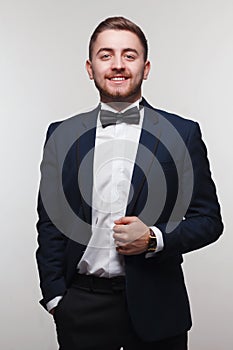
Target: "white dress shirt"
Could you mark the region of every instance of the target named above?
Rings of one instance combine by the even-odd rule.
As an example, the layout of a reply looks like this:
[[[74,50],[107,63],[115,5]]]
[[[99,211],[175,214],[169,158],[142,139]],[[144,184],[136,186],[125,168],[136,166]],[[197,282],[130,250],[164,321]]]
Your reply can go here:
[[[117,253],[115,243],[113,237],[113,232],[114,220],[118,219],[125,216],[133,171],[135,161],[141,132],[144,115],[143,107],[140,111],[140,120],[139,124],[127,124],[123,122],[103,128],[98,114],[97,123],[94,156],[93,179],[92,206],[92,235],[85,251],[77,266],[80,274],[92,274],[101,277],[108,277],[108,278],[125,274],[124,269],[124,256]],[[146,258],[151,257],[159,251],[163,249],[163,241],[162,234],[159,229],[155,227],[150,228],[155,232],[157,239],[157,248],[155,253],[147,253]],[[56,306],[61,297],[57,296],[47,304],[48,311]],[[105,103],[101,103],[101,109],[117,112]],[[130,108],[137,106],[139,108],[140,99],[122,111],[123,112]]]

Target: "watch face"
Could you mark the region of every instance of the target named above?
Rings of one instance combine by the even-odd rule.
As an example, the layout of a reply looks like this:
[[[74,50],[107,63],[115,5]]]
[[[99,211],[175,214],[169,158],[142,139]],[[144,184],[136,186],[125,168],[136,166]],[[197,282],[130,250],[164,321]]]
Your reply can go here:
[[[150,236],[148,247],[148,251],[155,251],[157,246],[157,240],[155,236]]]

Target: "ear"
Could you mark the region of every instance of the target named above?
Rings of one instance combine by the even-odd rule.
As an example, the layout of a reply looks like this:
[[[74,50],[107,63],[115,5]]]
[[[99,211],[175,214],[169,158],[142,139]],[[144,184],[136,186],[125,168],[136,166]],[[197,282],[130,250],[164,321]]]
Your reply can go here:
[[[86,69],[90,79],[93,79],[93,77],[92,64],[90,60],[88,59],[86,62]]]
[[[149,74],[151,66],[150,61],[146,61],[144,67],[144,72],[143,79],[146,80]]]

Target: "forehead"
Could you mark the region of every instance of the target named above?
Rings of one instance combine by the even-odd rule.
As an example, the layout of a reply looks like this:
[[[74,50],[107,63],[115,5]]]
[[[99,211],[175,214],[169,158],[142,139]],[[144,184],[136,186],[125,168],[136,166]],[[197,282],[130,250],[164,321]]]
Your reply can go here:
[[[139,39],[136,34],[129,31],[123,30],[105,30],[99,34],[93,46],[93,50],[94,52],[98,52],[101,48],[107,48],[115,50],[119,50],[119,49],[123,50],[127,48],[131,48],[136,50],[140,53],[143,53],[143,47]]]

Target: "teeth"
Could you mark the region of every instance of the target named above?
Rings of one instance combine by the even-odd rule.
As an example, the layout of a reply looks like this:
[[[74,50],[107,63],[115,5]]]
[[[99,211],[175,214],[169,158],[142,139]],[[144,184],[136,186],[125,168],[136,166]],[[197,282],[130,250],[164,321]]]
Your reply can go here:
[[[123,77],[114,77],[116,78],[111,78],[111,80],[118,81],[122,81],[126,79]]]

